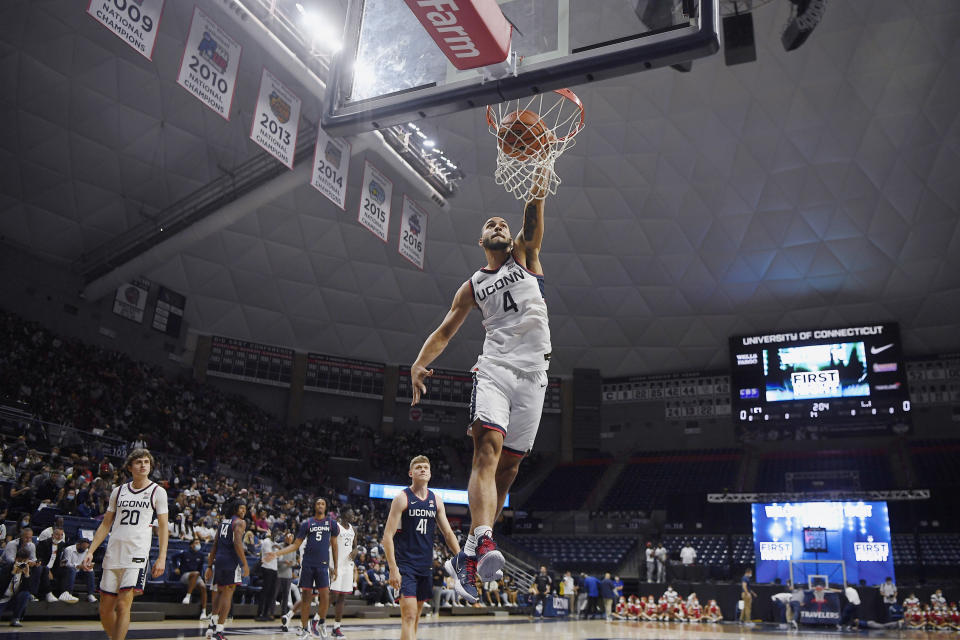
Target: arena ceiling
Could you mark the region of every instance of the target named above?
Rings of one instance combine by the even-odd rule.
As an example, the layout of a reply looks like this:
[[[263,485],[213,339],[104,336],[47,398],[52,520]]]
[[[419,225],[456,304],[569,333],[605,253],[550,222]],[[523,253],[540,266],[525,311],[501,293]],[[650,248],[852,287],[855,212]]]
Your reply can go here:
[[[692,74],[660,69],[576,89],[588,108],[588,127],[557,165],[564,184],[548,203],[544,263],[554,348],[554,372],[594,366],[611,375],[727,368],[727,336],[768,330],[879,321],[900,321],[907,354],[956,350],[960,344],[960,4],[954,0],[835,0],[804,47],[786,54],[778,40],[790,6],[782,0],[756,10],[757,62],[725,68],[722,54],[695,64]],[[245,40],[238,89],[228,123],[175,83],[194,2],[167,1],[152,63],[84,13],[86,3],[73,0],[5,1],[0,8],[0,228],[4,241],[67,265],[262,151],[248,137],[261,68],[267,66],[304,98],[309,94],[258,46]],[[494,147],[476,110],[428,121],[424,126],[467,173],[447,212],[420,198],[429,215],[426,268],[421,272],[396,253],[399,193],[387,245],[356,222],[363,153],[353,159],[346,213],[304,184],[146,271],[143,276],[186,294],[189,327],[204,332],[389,363],[409,363],[446,311],[456,289],[483,260],[476,242],[484,219],[500,214],[520,225],[520,205],[493,182]],[[437,364],[458,369],[472,365],[483,335],[476,313]],[[305,99],[302,129],[318,121],[319,105]],[[418,193],[396,173],[383,166],[398,192]],[[216,20],[219,3],[198,0]]]

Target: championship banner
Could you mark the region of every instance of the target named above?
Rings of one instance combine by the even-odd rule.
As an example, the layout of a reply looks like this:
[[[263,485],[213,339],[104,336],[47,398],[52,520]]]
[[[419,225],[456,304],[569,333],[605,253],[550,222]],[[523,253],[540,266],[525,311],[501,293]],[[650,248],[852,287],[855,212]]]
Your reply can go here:
[[[386,177],[369,162],[365,162],[360,205],[358,219],[361,224],[385,242],[387,241],[387,233],[389,225],[393,184]]]
[[[293,168],[301,104],[301,100],[264,67],[262,74],[258,98],[254,117],[251,127],[250,138],[265,150],[289,168]]]
[[[151,60],[165,0],[89,0],[87,13],[110,30],[118,37],[149,60]]]
[[[141,278],[136,278],[133,282],[121,285],[117,290],[113,307],[113,313],[138,323],[142,323],[151,281]]]
[[[310,184],[342,209],[345,210],[346,189],[351,155],[351,144],[342,138],[332,138],[323,129],[318,126],[313,171]]]
[[[202,102],[228,121],[236,84],[236,80],[242,49],[241,45],[231,37],[196,6],[181,63],[177,83],[193,94]]]
[[[402,217],[398,249],[401,255],[423,271],[427,220],[427,214],[404,194],[403,199]]]

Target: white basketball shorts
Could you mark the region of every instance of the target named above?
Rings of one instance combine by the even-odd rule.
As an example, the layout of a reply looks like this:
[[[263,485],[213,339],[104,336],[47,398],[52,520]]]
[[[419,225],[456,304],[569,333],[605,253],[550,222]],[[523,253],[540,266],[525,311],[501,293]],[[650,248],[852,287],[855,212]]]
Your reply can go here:
[[[473,387],[469,412],[470,427],[479,420],[481,427],[500,431],[504,436],[503,451],[511,455],[524,456],[532,449],[539,427],[548,380],[546,370],[524,371],[482,358],[473,369]]]
[[[331,582],[329,589],[334,592],[351,594],[354,590],[354,566],[353,561],[347,560],[348,561],[338,563],[337,573],[337,577],[335,581]]]
[[[147,569],[140,567],[130,567],[132,568],[103,569],[100,585],[100,590],[102,594],[117,595],[121,592],[129,590],[134,590],[135,594],[143,593],[147,576]]]

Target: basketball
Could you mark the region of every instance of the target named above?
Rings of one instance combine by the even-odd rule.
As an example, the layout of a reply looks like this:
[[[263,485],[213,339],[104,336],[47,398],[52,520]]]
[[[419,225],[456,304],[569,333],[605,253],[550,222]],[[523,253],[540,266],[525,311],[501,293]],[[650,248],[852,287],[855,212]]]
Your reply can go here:
[[[521,160],[528,160],[533,159],[541,155],[549,135],[547,127],[537,113],[527,110],[514,111],[504,116],[498,131],[498,144],[503,153],[513,158]]]

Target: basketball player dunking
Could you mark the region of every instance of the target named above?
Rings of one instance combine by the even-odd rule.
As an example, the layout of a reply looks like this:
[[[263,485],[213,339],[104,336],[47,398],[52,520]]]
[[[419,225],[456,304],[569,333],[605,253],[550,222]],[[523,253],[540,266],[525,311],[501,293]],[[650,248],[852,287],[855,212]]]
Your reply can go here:
[[[208,557],[208,565],[214,566],[213,583],[216,588],[213,598],[211,613],[207,634],[215,640],[225,640],[224,628],[232,606],[233,597],[236,587],[242,583],[242,578],[251,575],[242,541],[246,525],[244,518],[246,514],[246,504],[240,501],[228,504],[224,512],[226,516],[221,522]]]
[[[539,426],[545,394],[551,349],[547,309],[543,294],[543,278],[539,256],[543,235],[544,189],[548,176],[541,174],[531,200],[525,205],[522,229],[514,240],[506,221],[499,217],[491,217],[482,225],[480,243],[488,264],[476,272],[458,289],[451,308],[438,328],[428,337],[411,369],[413,404],[417,404],[426,391],[425,380],[434,372],[425,368],[440,355],[475,306],[481,310],[486,334],[482,353],[473,369],[473,386],[468,433],[473,437],[474,451],[468,494],[472,523],[472,530],[462,551],[447,563],[447,570],[457,577],[456,592],[471,603],[477,602],[476,574],[485,582],[496,579],[505,561],[493,540],[492,529],[523,458],[532,448]]]
[[[151,570],[152,577],[157,578],[164,574],[169,534],[167,495],[165,489],[149,480],[149,475],[154,465],[154,460],[148,449],[136,448],[128,455],[123,467],[132,475],[132,480],[113,489],[106,512],[82,561],[81,570],[92,571],[94,553],[106,538],[110,535],[103,561],[103,573],[100,585],[101,599],[99,607],[100,621],[110,640],[125,640],[129,626],[133,597],[142,594],[146,582],[152,535],[152,524],[155,513],[158,526],[159,554]]]
[[[302,638],[310,635],[310,607],[314,591],[318,596],[318,611],[322,617],[313,627],[314,635],[326,638],[325,616],[329,605],[329,589],[331,582],[336,583],[338,575],[338,543],[339,527],[336,521],[326,514],[326,499],[318,498],[314,504],[314,515],[301,523],[296,537],[292,543],[283,548],[264,555],[267,561],[279,556],[295,551],[306,541],[302,559],[299,583],[302,597],[298,604],[302,625],[300,632]],[[283,615],[281,621],[282,627],[286,627],[294,610]]]
[[[439,527],[449,549],[456,555],[460,552],[459,543],[447,519],[443,501],[427,488],[431,475],[430,460],[425,456],[419,455],[411,460],[408,473],[413,484],[394,497],[384,529],[382,543],[389,568],[389,583],[401,593],[401,640],[412,640],[416,638],[419,620],[424,603],[432,598],[432,566],[435,529]]]

